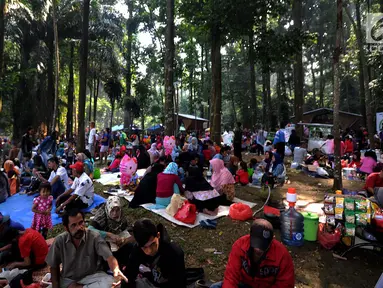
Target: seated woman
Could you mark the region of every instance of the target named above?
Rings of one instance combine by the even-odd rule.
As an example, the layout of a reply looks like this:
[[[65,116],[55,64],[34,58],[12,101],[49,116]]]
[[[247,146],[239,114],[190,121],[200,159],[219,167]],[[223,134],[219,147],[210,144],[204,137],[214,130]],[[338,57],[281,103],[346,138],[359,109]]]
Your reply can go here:
[[[165,168],[164,161],[163,163],[155,163],[150,167],[151,171],[144,176],[141,180],[136,190],[133,198],[129,205],[130,208],[138,208],[140,205],[148,203],[155,203],[156,199],[157,178],[158,174],[162,172]]]
[[[166,162],[166,158],[165,156],[161,156],[163,157],[159,157],[152,165],[147,168],[144,174],[144,176],[151,172],[154,166],[157,166],[155,165],[160,164],[164,166],[165,168],[167,164]]]
[[[143,145],[139,145],[138,148],[136,152],[137,158],[137,169],[147,169],[151,164],[151,159],[149,153],[148,153]]]
[[[375,152],[371,150],[368,150],[364,155],[364,157],[361,161],[361,167],[356,169],[357,173],[368,175],[372,173],[377,164],[377,157]]]
[[[283,163],[282,157],[277,152],[273,154],[272,163],[272,175],[274,178],[277,184],[282,184],[282,186],[285,182],[285,167]]]
[[[151,164],[155,163],[160,156],[159,157],[159,153],[157,149],[157,145],[158,144],[155,143],[151,144],[151,148],[147,151],[150,156],[150,160]]]
[[[85,173],[92,179],[93,178],[93,174],[94,168],[93,164],[90,158],[87,157],[85,153],[78,153],[76,156],[77,161],[83,162],[84,164]]]
[[[178,175],[178,165],[172,161],[165,169],[162,173],[158,174],[157,178],[156,199],[156,204],[164,206],[168,206],[170,204],[172,195],[175,193],[177,194],[184,193],[184,188],[183,190],[182,184]]]
[[[231,201],[234,199],[235,195],[235,186],[234,188],[235,181],[233,176],[228,169],[224,166],[224,162],[222,160],[218,159],[214,159],[210,161],[210,162],[212,169],[212,176],[210,184],[220,195],[225,195],[227,200]]]
[[[120,154],[116,154],[115,158],[111,164],[112,165],[109,165],[106,169],[105,167],[105,171],[109,171],[113,173],[118,172],[119,172],[119,168],[120,164],[122,158]]]
[[[190,201],[192,203],[196,205],[198,211],[210,215],[217,215],[218,211],[218,207],[220,204],[222,196],[207,182],[203,175],[203,171],[199,169],[197,170],[193,170],[189,172],[189,176],[185,179],[185,195]]]
[[[239,158],[233,155],[232,155],[229,162],[226,166],[229,171],[230,171],[232,175],[236,175],[236,174],[240,160]]]
[[[110,196],[107,200],[97,211],[94,217],[90,223],[89,229],[98,232],[102,238],[109,242],[114,244],[118,247],[118,251],[113,251],[113,256],[117,259],[120,266],[122,267],[127,265],[127,261],[129,257],[131,250],[134,245],[134,239],[132,236],[128,237],[120,237],[120,233],[127,231],[128,227],[127,219],[122,210],[122,207],[119,196]]]
[[[10,194],[11,196],[19,192],[20,184],[20,179],[19,177],[20,173],[18,169],[15,166],[14,162],[10,160],[7,160],[4,164],[4,170],[6,173],[8,177],[9,184],[10,190]]]

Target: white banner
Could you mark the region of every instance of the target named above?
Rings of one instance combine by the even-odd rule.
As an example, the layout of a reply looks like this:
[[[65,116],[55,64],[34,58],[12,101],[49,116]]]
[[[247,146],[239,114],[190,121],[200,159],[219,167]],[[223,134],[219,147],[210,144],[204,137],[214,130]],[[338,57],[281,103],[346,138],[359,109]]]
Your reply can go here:
[[[378,134],[383,128],[383,112],[378,112],[380,113],[376,113],[376,127]]]

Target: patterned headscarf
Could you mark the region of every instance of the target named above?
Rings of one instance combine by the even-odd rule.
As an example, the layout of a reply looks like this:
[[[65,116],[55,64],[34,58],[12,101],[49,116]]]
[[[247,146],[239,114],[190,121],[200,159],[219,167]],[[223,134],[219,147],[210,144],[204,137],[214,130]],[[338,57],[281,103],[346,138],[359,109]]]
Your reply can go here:
[[[105,205],[105,207],[101,207],[97,211],[94,218],[91,223],[92,226],[95,226],[95,228],[103,231],[108,232],[115,234],[118,234],[127,229],[128,225],[126,219],[123,215],[121,210],[120,216],[117,220],[110,218],[110,211],[115,207],[122,207],[119,197],[115,196],[109,196]]]
[[[194,151],[192,152],[198,151],[198,139],[195,137],[193,137],[190,142],[189,147],[188,146],[189,151]]]
[[[178,166],[175,162],[171,162],[165,169],[163,173],[166,174],[171,174],[178,175]]]
[[[120,198],[117,196],[111,196],[109,197],[108,198],[105,207],[108,218],[112,219],[112,220],[117,221],[117,222],[121,220],[121,215],[122,215]],[[118,219],[113,219],[111,217],[111,215],[110,215],[113,208],[116,208],[114,207],[119,207],[120,209],[120,214]]]
[[[147,151],[154,156],[158,156],[159,158],[159,153],[157,149],[157,145],[158,144],[154,143],[150,146],[152,147]]]

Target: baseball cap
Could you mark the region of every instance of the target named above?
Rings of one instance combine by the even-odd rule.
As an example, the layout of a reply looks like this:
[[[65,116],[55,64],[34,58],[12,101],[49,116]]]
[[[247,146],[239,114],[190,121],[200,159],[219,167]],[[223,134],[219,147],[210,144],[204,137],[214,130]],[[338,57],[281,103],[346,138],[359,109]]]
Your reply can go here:
[[[69,168],[74,169],[78,172],[81,173],[85,172],[84,171],[84,164],[82,162],[78,161],[72,165],[69,166]]]
[[[3,214],[0,212],[0,225],[6,223],[8,220],[9,222],[10,217],[9,215]]]
[[[250,246],[253,248],[257,248],[263,251],[267,251],[273,239],[273,230],[258,223],[254,223],[251,227],[250,234]]]

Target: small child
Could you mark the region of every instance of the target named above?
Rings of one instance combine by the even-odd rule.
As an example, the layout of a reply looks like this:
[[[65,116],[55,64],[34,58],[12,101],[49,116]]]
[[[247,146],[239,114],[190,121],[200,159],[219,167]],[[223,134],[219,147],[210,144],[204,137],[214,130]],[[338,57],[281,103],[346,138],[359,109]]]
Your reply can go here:
[[[35,213],[33,219],[32,223],[31,228],[41,233],[46,240],[47,238],[48,229],[52,229],[52,224],[51,215],[53,196],[51,196],[51,187],[50,183],[46,182],[40,184],[39,190],[41,195],[37,197],[33,200],[33,204],[32,211]]]
[[[190,162],[190,164],[188,170],[188,175],[191,175],[189,174],[196,175],[192,172],[190,171],[195,170],[200,170],[200,168],[198,164],[198,160],[199,160],[198,156],[195,156]]]
[[[257,159],[253,158],[250,160],[250,164],[247,170],[249,175],[249,179],[251,179],[253,174],[256,169],[258,165],[258,163]]]
[[[360,168],[361,166],[361,153],[359,151],[355,151],[352,156],[352,162],[347,166],[350,168]]]
[[[186,174],[184,169],[181,164],[182,164],[180,160],[179,159],[178,157],[176,160],[176,162],[179,168],[178,169],[178,175],[182,183],[185,179]]]
[[[109,171],[113,173],[119,172],[119,168],[120,164],[122,158],[120,154],[116,154],[115,158],[111,164],[111,165],[104,170]]]
[[[248,171],[247,165],[245,162],[241,161],[240,164],[240,169],[237,171],[236,176],[235,178],[237,183],[239,183],[244,186],[249,184],[249,175],[247,169]]]
[[[208,146],[208,145],[205,144],[203,147],[203,151],[202,152],[204,156],[205,163],[207,163],[212,159],[212,155],[211,151]]]
[[[70,164],[71,166],[74,162],[74,158],[75,150],[74,152],[73,142],[71,141],[68,142],[68,147],[66,152],[67,158],[67,165],[68,169]]]
[[[266,152],[271,152],[272,150],[272,142],[268,140],[265,142],[264,150],[264,154]]]

